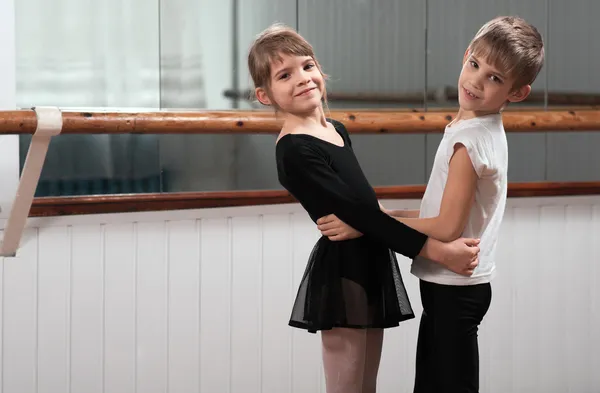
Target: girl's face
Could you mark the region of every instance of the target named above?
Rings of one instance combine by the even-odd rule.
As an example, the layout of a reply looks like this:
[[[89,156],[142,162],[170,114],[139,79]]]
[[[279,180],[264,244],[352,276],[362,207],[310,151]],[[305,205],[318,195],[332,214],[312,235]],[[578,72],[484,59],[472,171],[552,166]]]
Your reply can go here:
[[[300,56],[280,54],[281,61],[275,61],[271,63],[271,75],[269,92],[262,88],[256,88],[256,95],[260,102],[266,105],[271,105],[284,112],[294,114],[303,114],[310,113],[321,107],[321,101],[325,91],[325,85],[323,76],[317,64],[313,58],[309,56]]]

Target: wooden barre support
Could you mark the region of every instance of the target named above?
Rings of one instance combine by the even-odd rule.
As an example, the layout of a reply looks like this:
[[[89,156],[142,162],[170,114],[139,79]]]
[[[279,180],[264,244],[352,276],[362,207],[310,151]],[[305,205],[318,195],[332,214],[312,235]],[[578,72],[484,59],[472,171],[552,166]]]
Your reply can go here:
[[[114,195],[59,197],[51,197],[35,198],[29,217],[59,216],[70,215],[159,211],[226,207],[253,206],[276,204],[296,203],[295,199],[285,190],[267,190],[261,191],[192,192]],[[535,182],[531,183],[511,183],[508,187],[508,197],[522,197],[600,195],[600,182]],[[397,186],[375,187],[378,199],[418,199],[422,197],[425,190],[425,185]]]
[[[281,123],[271,111],[198,111],[180,112],[168,111],[146,112],[78,112],[62,111],[63,127],[62,134],[275,134],[280,131]],[[395,134],[440,133],[456,113],[452,111],[410,111],[334,110],[327,115],[343,122],[350,133],[361,134]],[[587,131],[600,131],[600,109],[542,110],[523,110],[507,111],[503,114],[505,129],[509,132]],[[37,121],[33,110],[15,110],[13,111],[0,111],[0,134],[33,134],[37,126]]]

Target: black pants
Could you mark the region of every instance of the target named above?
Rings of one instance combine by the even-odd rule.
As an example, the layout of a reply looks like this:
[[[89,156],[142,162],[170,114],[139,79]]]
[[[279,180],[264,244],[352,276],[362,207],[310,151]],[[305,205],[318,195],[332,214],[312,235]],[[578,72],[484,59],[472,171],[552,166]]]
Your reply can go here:
[[[450,286],[431,283],[420,280],[420,289],[423,311],[420,323],[416,359],[415,393],[456,393],[479,392],[479,374],[478,327],[491,304],[491,287],[489,283],[469,286]]]

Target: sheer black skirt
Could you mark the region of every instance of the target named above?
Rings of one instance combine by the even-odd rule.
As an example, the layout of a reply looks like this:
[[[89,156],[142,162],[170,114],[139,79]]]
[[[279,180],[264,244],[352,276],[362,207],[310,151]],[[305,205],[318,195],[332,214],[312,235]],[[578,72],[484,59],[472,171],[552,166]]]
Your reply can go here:
[[[364,237],[348,241],[334,242],[322,236],[313,248],[294,303],[289,325],[307,330],[312,333],[337,327],[356,328],[388,328],[398,326],[401,321],[415,318],[402,278],[394,252]]]

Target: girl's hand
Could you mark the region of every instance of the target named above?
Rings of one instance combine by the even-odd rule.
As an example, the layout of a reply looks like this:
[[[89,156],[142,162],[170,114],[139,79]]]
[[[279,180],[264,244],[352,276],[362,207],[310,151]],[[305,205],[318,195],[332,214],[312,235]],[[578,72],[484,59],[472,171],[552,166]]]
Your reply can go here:
[[[331,214],[326,216],[322,217],[317,220],[317,225],[319,230],[323,236],[327,236],[330,240],[335,241],[339,241],[353,239],[360,237],[363,234],[361,233],[342,221],[336,216],[333,214]]]

